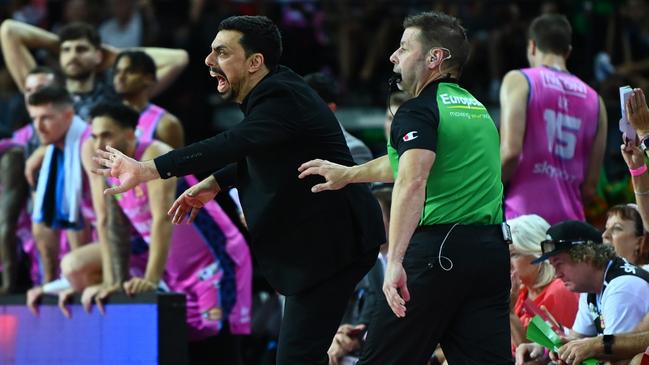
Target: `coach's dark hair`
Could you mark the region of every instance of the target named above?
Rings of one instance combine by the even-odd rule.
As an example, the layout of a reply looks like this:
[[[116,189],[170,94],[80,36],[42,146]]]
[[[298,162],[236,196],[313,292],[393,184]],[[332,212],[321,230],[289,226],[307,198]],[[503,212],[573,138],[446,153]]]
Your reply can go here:
[[[60,85],[48,85],[36,91],[29,96],[27,101],[28,105],[33,106],[38,106],[51,103],[54,105],[59,107],[64,106],[73,106],[73,101],[71,96],[65,88]]]
[[[97,117],[108,117],[117,123],[120,127],[124,128],[135,129],[138,123],[140,114],[132,108],[120,102],[100,102],[93,107],[90,112],[90,116],[91,120]]]
[[[142,51],[136,50],[132,50],[128,51],[123,51],[118,54],[114,62],[113,67],[117,67],[117,65],[121,58],[126,57],[130,60],[129,68],[134,71],[143,74],[152,76],[155,81],[156,77],[156,66],[155,62],[151,56],[146,53]]]
[[[443,47],[448,49],[452,57],[445,61],[446,66],[461,72],[469,57],[470,47],[465,29],[461,26],[460,22],[457,18],[438,12],[431,11],[409,16],[404,20],[403,25],[404,28],[414,27],[420,29],[421,33],[419,39],[423,47],[424,52],[436,47]]]
[[[269,70],[274,70],[277,66],[282,53],[282,44],[281,35],[276,25],[268,18],[264,16],[232,16],[224,20],[219,24],[218,31],[225,30],[232,30],[240,32],[243,34],[240,41],[247,57],[254,53],[260,53],[264,56],[265,64]]]
[[[86,39],[96,48],[101,48],[101,38],[97,30],[91,25],[86,23],[80,22],[73,22],[62,27],[59,33],[59,45],[66,41],[71,40]]]
[[[565,55],[570,51],[571,47],[572,28],[568,20],[564,15],[556,14],[546,14],[538,17],[533,20],[529,27],[528,34],[528,39],[532,40],[536,43],[536,47],[542,52],[560,55]]]

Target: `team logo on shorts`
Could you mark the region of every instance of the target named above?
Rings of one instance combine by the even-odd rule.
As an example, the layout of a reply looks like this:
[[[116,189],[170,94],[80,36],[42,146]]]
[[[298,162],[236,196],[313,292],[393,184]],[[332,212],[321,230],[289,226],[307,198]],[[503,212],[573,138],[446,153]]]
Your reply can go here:
[[[410,141],[415,139],[418,138],[418,132],[416,131],[412,131],[408,133],[402,138],[404,142]]]
[[[211,321],[218,321],[222,319],[222,311],[221,309],[217,307],[213,307],[207,311],[202,313],[203,318],[204,318]]]

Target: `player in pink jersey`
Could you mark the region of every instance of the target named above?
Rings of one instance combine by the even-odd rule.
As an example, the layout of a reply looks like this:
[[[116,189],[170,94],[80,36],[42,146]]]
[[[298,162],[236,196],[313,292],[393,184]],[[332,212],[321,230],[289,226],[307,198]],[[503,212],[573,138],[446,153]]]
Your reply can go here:
[[[21,241],[23,250],[31,260],[30,274],[33,283],[40,283],[40,271],[38,265],[38,255],[35,243],[31,233],[31,221],[26,211],[26,207],[29,191],[27,182],[24,177],[25,158],[33,149],[29,145],[38,145],[38,140],[31,123],[14,132],[11,138],[0,140],[0,188],[3,192],[0,196],[0,266],[2,266],[2,285],[0,289],[0,294],[14,292],[16,288],[18,258],[17,239]],[[29,96],[35,91],[47,85],[55,84],[58,80],[54,71],[46,68],[37,68],[30,71],[24,79],[24,91],[25,105]]]
[[[571,50],[571,27],[564,15],[548,14],[536,18],[530,25],[527,54],[531,68],[511,71],[504,77],[500,93],[501,105],[501,154],[502,180],[506,184],[505,197],[505,211],[507,220],[526,214],[539,214],[551,224],[566,220],[585,220],[584,203],[594,196],[604,153],[607,128],[607,115],[603,101],[592,88],[566,70],[566,62]]]
[[[193,176],[175,180],[149,182],[117,197],[118,204],[128,219],[140,242],[145,242],[145,251],[136,256],[140,260],[146,258],[143,266],[132,268],[140,272],[122,285],[128,295],[154,290],[163,282],[173,291],[185,293],[187,300],[187,321],[189,329],[190,355],[229,340],[228,332],[235,335],[250,333],[252,264],[247,244],[238,229],[215,202],[208,203],[208,207],[194,224],[174,226],[167,215],[167,209],[175,200],[177,192],[182,192],[198,181]],[[92,111],[92,139],[86,142],[96,148],[103,148],[108,144],[137,159],[151,159],[172,149],[159,141],[141,142],[135,136],[135,128],[138,118],[137,112],[122,104],[99,103]],[[72,253],[70,257],[80,257],[80,262],[71,262],[65,266],[73,269],[64,273],[76,291],[91,285],[104,274],[103,282],[98,285],[109,293],[119,289],[114,283],[106,279],[111,277],[111,262],[120,258],[101,253],[106,246],[106,229],[102,212],[106,179],[89,171],[95,166],[91,159],[93,150],[84,148],[84,165],[91,181],[94,207],[97,212],[97,228],[100,241],[98,245],[90,245]],[[236,364],[235,345],[211,355],[213,361],[231,364]]]
[[[164,109],[150,102],[151,89],[157,84],[156,73],[156,64],[152,57],[142,51],[122,51],[117,57],[113,68],[114,72],[113,85],[117,93],[125,104],[129,105],[140,113],[136,134],[139,141],[146,142],[156,139],[169,145],[173,148],[178,148],[184,146],[184,132],[183,127],[178,118]]]

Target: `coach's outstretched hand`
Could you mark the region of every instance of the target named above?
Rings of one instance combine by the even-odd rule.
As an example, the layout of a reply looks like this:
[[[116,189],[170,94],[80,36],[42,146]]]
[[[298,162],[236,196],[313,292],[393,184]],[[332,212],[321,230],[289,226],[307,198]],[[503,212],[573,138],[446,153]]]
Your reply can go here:
[[[349,167],[331,162],[326,160],[316,159],[304,163],[297,169],[300,173],[298,177],[301,179],[311,175],[319,175],[325,178],[326,182],[315,185],[311,188],[312,192],[319,192],[327,190],[337,190],[342,188],[347,185],[350,181],[348,174]]]
[[[220,191],[220,187],[214,176],[210,176],[188,189],[178,197],[169,210],[167,214],[172,217],[172,224],[181,224],[187,217],[187,224],[192,224],[200,209],[208,202],[214,199],[214,198]]]
[[[93,173],[109,177],[119,178],[120,184],[104,190],[104,194],[109,194],[113,195],[127,191],[139,184],[160,177],[152,160],[140,162],[127,156],[118,150],[107,145],[105,151],[98,149],[93,159],[98,165],[106,168],[97,168],[92,170]]]

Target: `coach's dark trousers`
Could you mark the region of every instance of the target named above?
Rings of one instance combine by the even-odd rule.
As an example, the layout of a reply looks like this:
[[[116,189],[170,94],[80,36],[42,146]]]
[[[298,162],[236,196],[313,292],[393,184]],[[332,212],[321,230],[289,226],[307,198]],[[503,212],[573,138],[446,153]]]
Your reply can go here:
[[[351,296],[357,284],[376,262],[378,253],[378,246],[376,250],[366,253],[356,262],[325,281],[294,295],[287,296],[285,301],[284,314],[280,330],[277,358],[277,365],[328,365],[327,351],[332,341]]]

